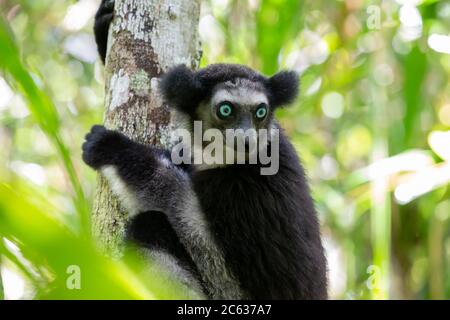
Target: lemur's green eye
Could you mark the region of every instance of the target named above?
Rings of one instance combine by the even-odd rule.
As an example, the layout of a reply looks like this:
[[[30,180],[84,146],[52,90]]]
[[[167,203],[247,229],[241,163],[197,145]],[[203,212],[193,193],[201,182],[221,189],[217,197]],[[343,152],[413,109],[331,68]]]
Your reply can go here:
[[[228,117],[232,114],[233,110],[233,107],[231,103],[227,102],[224,102],[219,106],[217,114],[219,118],[223,119]]]
[[[256,114],[256,118],[261,119],[262,119],[266,116],[267,112],[267,106],[263,103],[261,104],[260,104],[256,111],[255,116]]]

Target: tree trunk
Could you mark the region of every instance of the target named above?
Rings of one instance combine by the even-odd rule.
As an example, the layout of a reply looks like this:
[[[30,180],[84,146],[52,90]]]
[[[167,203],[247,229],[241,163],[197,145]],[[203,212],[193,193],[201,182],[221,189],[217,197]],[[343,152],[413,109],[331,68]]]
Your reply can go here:
[[[106,74],[105,123],[106,128],[118,130],[134,140],[142,143],[169,147],[171,126],[170,114],[167,106],[163,104],[157,90],[158,77],[169,68],[179,63],[197,69],[201,54],[198,33],[198,25],[200,10],[200,0],[116,0],[114,19],[110,28],[109,45],[105,70]],[[121,207],[117,199],[112,195],[105,179],[99,175],[97,191],[93,212],[93,232],[103,250],[114,256],[119,256],[122,248],[122,242],[127,215]]]

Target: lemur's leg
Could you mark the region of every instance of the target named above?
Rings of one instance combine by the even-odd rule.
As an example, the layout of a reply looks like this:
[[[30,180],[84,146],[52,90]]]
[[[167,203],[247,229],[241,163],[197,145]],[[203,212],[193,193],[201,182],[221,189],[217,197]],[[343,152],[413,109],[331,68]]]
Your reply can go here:
[[[191,184],[190,176],[183,170],[172,163],[167,153],[161,150],[135,143],[118,132],[107,130],[101,126],[94,126],[91,131],[86,137],[86,141],[83,145],[83,159],[87,164],[103,173],[109,181],[113,190],[122,200],[132,215],[151,210],[158,210],[164,212],[175,231],[197,267],[210,297],[218,299],[238,299],[244,297],[237,282],[226,267],[222,251],[216,245]]]
[[[115,0],[102,0],[99,8],[97,12],[95,17],[94,28],[95,39],[97,44],[99,54],[101,58],[103,63],[105,62],[106,53],[107,49],[107,43],[108,37],[109,27],[113,18],[114,10],[114,6]]]
[[[126,231],[126,244],[125,256],[129,253],[128,249],[132,249],[130,253],[139,252],[144,259],[149,258],[153,263],[146,266],[142,272],[150,277],[154,276],[162,268],[169,273],[171,279],[183,284],[184,294],[188,299],[206,299],[206,291],[202,283],[202,279],[194,262],[181,242],[178,236],[170,224],[166,215],[161,212],[154,211],[139,214],[128,221]]]

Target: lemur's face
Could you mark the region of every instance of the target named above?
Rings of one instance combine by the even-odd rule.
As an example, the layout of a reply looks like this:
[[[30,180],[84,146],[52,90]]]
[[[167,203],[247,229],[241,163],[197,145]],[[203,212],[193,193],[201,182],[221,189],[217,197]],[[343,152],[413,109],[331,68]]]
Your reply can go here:
[[[211,94],[211,98],[199,105],[196,114],[196,120],[202,121],[202,127],[204,132],[209,129],[219,129],[225,139],[227,131],[240,132],[246,133],[239,138],[244,139],[243,143],[248,148],[251,143],[256,147],[256,141],[258,137],[258,133],[260,129],[267,129],[269,132],[273,119],[273,113],[270,107],[268,98],[263,86],[259,83],[240,78],[230,81],[216,85]],[[236,148],[239,144],[235,143],[233,147]]]
[[[196,149],[205,149],[213,143],[217,145],[216,137],[218,132],[225,147],[221,150],[234,148],[237,153],[249,153],[265,147],[270,141],[276,125],[273,115],[275,109],[292,103],[295,99],[298,93],[299,82],[297,73],[292,71],[281,71],[269,78],[245,66],[232,64],[214,64],[195,72],[190,70],[184,66],[177,66],[166,73],[161,79],[160,88],[165,101],[173,108],[180,112],[179,126],[192,131],[196,135],[196,121],[201,121],[203,139],[191,141]],[[230,132],[233,136],[230,142]]]

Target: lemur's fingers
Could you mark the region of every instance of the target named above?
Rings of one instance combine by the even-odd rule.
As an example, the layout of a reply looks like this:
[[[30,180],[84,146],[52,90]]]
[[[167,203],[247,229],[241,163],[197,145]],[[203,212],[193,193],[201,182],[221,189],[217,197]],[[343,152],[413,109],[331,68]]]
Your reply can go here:
[[[115,0],[103,0],[96,14],[95,19],[94,28],[94,32],[99,54],[101,58],[103,63],[105,62],[107,47],[107,43],[108,37],[109,27],[112,21],[114,14],[114,6]]]
[[[85,141],[82,146],[82,157],[85,163],[95,169],[99,169],[103,165],[113,164],[115,157],[119,148],[123,145],[122,142],[127,139],[121,134],[115,131],[108,130],[103,126],[99,125],[95,125],[85,137]]]

